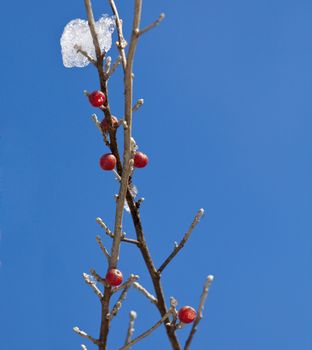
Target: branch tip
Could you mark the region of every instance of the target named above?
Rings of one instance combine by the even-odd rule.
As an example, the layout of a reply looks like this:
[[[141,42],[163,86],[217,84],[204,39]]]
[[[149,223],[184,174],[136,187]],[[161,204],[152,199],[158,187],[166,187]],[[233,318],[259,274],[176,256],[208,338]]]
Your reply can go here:
[[[163,13],[161,13],[158,18],[157,20],[156,20],[152,23],[143,29],[142,29],[139,31],[138,36],[140,36],[152,29],[156,27],[158,25],[164,20],[165,16],[165,14]]]
[[[96,339],[90,336],[85,332],[79,329],[79,327],[75,326],[77,327],[73,327],[73,331],[82,337],[83,337],[91,341],[92,343],[97,344],[100,342]]]
[[[158,269],[158,273],[160,274],[172,260],[176,255],[184,246],[190,237],[194,229],[199,222],[204,213],[204,209],[200,208],[202,209],[199,209],[190,227],[182,239],[179,244],[175,244],[175,248],[169,256]]]

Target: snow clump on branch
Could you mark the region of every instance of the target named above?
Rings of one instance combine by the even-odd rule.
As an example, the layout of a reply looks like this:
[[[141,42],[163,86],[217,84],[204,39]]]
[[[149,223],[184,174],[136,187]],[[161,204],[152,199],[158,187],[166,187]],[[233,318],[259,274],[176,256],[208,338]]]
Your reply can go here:
[[[88,24],[87,20],[75,19],[68,23],[65,27],[60,41],[62,50],[62,57],[64,66],[69,68],[74,67],[85,67],[91,62],[87,57],[78,51],[79,49],[83,51],[93,59],[96,60],[94,45]],[[109,51],[112,44],[112,36],[115,26],[115,20],[114,16],[110,17],[107,15],[103,15],[99,20],[95,22],[95,28],[98,36],[99,44],[102,53]]]

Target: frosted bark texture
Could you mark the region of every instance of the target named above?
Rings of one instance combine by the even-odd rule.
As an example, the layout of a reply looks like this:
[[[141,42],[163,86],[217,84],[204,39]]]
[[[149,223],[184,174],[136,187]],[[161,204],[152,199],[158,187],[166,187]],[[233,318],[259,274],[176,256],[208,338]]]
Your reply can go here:
[[[64,66],[69,68],[74,67],[86,67],[90,62],[86,57],[79,52],[77,52],[77,48],[80,48],[93,58],[96,59],[95,51],[90,30],[86,20],[78,19],[74,19],[68,23],[65,27],[60,41],[62,50],[62,57]],[[115,26],[115,21],[114,17],[110,17],[107,15],[103,15],[99,20],[95,22],[95,28],[98,35],[99,43],[102,53],[106,52],[111,48],[112,42],[112,36]]]

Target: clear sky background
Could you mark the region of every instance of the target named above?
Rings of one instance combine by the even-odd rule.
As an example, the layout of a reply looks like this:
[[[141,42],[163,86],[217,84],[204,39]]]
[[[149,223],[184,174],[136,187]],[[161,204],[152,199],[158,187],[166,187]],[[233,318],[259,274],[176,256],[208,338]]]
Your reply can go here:
[[[276,350],[312,350],[312,288],[311,275],[312,257],[311,186],[312,168],[312,2],[308,0],[279,0],[157,1],[145,0],[142,22],[148,24],[164,11],[167,16],[162,25],[142,38],[139,44],[135,66],[135,98],[145,98],[144,107],[134,115],[134,135],[140,147],[150,158],[150,166],[135,173],[135,183],[146,200],[142,207],[142,218],[147,240],[156,264],[160,264],[187,229],[198,209],[203,207],[207,212],[187,245],[163,275],[166,297],[175,296],[181,305],[197,305],[205,278],[210,273],[216,277],[207,300],[205,315],[193,344],[193,350]],[[105,260],[97,247],[95,236],[102,233],[94,219],[100,215],[112,228],[115,209],[113,197],[117,190],[113,175],[98,168],[98,159],[106,150],[90,117],[94,111],[81,92],[85,89],[91,91],[99,88],[95,68],[65,69],[62,64],[59,40],[64,27],[73,18],[86,18],[83,1],[34,1],[8,2],[2,4],[1,33],[1,141],[0,350],[79,349],[82,341],[71,329],[76,325],[94,336],[98,335],[100,307],[97,298],[80,277],[92,267],[103,273],[106,269]],[[137,335],[159,319],[154,307],[134,290],[129,295],[111,329],[109,350],[118,349],[124,341],[129,311],[133,309],[138,312],[136,327]],[[120,267],[124,274],[136,273],[141,276],[141,283],[151,290],[151,284],[139,253],[134,246],[123,246]],[[114,114],[121,118],[123,111],[121,68],[110,81],[111,108]],[[162,328],[138,345],[133,349],[171,349]],[[117,1],[128,38],[133,1]],[[95,17],[111,12],[106,2],[94,0]],[[125,213],[125,230],[130,238],[134,236],[129,215]],[[187,327],[178,334],[183,342],[191,327]],[[115,48],[109,51],[113,58],[117,55]]]

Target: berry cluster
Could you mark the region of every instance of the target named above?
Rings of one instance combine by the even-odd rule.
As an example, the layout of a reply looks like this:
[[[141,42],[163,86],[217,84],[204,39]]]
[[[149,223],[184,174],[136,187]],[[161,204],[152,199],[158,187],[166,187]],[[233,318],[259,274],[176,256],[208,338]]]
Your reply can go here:
[[[178,312],[178,317],[181,323],[187,324],[193,322],[197,315],[195,309],[190,306],[183,306]],[[123,280],[123,276],[120,270],[113,268],[109,269],[106,275],[105,280],[110,286],[115,287],[120,285]],[[114,169],[116,165],[117,161],[116,157],[112,153],[108,153],[101,156],[99,162],[100,166],[103,170],[107,170],[109,171]],[[103,106],[106,100],[106,97],[103,92],[99,91],[95,91],[87,95],[91,105],[98,108]],[[135,168],[144,168],[148,164],[149,160],[147,155],[141,152],[135,152],[133,159],[133,163]],[[108,122],[105,117],[100,124],[101,129],[104,133],[108,132],[109,126]],[[113,127],[118,127],[118,119],[112,115],[111,122]]]
[[[104,170],[112,170],[115,168],[117,161],[115,156],[111,153],[107,153],[107,154],[102,155],[99,161],[100,165],[100,167]],[[134,167],[139,168],[144,168],[148,163],[148,156],[141,152],[136,152],[134,156]]]
[[[91,105],[98,108],[103,106],[106,100],[105,94],[101,91],[94,91],[91,93],[86,93],[87,96]],[[100,167],[104,170],[112,170],[115,168],[117,161],[116,157],[112,153],[108,153],[103,155],[100,159],[99,164],[100,162]],[[134,167],[139,168],[143,168],[147,165],[149,160],[147,155],[141,152],[136,152],[133,159],[134,163]],[[109,128],[109,124],[105,117],[100,124],[101,129],[104,133],[108,132]],[[118,119],[114,116],[112,116],[111,119],[112,126],[116,128],[118,125]]]

